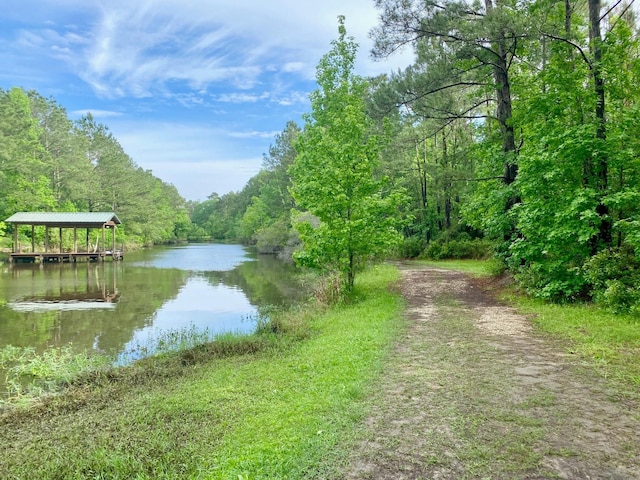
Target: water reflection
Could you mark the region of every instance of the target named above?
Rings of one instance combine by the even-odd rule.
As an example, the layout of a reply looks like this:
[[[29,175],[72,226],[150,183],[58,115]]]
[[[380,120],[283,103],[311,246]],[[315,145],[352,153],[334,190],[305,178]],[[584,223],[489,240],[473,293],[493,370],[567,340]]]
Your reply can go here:
[[[198,275],[189,278],[176,297],[165,303],[162,308],[154,313],[152,321],[146,326],[135,331],[130,341],[126,343],[118,358],[118,362],[122,363],[139,358],[147,351],[153,351],[159,338],[163,338],[163,334],[174,331],[191,332],[206,332],[208,338],[213,338],[216,334],[227,333],[247,333],[253,331],[255,327],[256,306],[252,304],[242,290],[233,286],[213,285],[203,276]]]
[[[104,264],[97,264],[87,263],[83,265],[73,264],[63,267],[59,265],[43,266],[26,265],[11,270],[14,280],[28,275],[33,281],[28,283],[32,290],[17,298],[10,300],[7,304],[11,309],[17,312],[39,312],[53,310],[83,310],[115,308],[115,304],[120,296],[117,286],[116,271],[113,267],[109,273]]]
[[[265,305],[285,305],[297,301],[302,293],[293,279],[293,268],[270,257],[258,259],[240,246],[204,244],[179,247],[153,249],[128,255],[124,262],[7,267],[0,274],[0,348],[10,344],[16,346],[34,346],[39,353],[51,347],[71,344],[76,351],[92,349],[120,356],[141,344],[150,352],[154,348],[148,345],[162,331],[186,329],[215,333],[253,330],[258,309]]]

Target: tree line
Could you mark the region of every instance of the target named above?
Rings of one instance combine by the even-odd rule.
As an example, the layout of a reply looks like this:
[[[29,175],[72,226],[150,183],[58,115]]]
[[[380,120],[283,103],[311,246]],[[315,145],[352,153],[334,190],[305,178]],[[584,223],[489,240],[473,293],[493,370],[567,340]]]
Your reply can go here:
[[[151,171],[142,169],[127,155],[107,126],[98,123],[89,113],[76,121],[71,121],[64,108],[51,98],[45,98],[36,92],[14,88],[0,91],[0,235],[12,226],[2,225],[2,221],[18,211],[114,211],[123,222],[123,228],[119,230],[119,244],[142,245],[171,242],[187,236],[191,223],[186,202],[174,187],[154,176]]]

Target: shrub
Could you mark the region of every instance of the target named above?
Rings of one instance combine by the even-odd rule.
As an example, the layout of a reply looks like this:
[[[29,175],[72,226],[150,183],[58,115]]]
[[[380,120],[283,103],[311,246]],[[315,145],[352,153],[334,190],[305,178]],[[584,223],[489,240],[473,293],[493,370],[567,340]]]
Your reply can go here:
[[[398,253],[401,258],[416,258],[420,256],[423,251],[426,243],[423,237],[417,236],[413,236],[405,238],[402,243],[399,247],[399,251]]]
[[[289,239],[289,234],[290,228],[288,219],[279,219],[270,225],[260,228],[256,233],[256,244],[258,252],[264,254],[276,254],[284,249]]]
[[[444,240],[440,239],[430,243],[421,256],[425,258],[436,260],[453,259],[486,259],[492,257],[493,246],[492,242],[484,239],[477,239],[460,238],[452,240]]]
[[[604,250],[595,255],[584,265],[583,269],[586,280],[590,284],[594,301],[602,304],[617,313],[623,313],[632,311],[640,312],[640,261],[631,248],[621,248]]]

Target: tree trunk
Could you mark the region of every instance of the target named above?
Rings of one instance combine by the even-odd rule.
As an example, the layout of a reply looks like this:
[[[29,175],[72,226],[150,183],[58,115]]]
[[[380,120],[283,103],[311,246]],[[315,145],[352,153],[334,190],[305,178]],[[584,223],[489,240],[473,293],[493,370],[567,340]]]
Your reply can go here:
[[[596,120],[596,138],[602,145],[587,173],[594,176],[595,184],[598,194],[599,202],[596,208],[596,212],[600,218],[600,224],[598,234],[592,241],[591,249],[593,255],[602,247],[612,247],[612,227],[609,215],[609,209],[602,201],[607,192],[608,186],[608,156],[604,147],[606,141],[605,96],[605,89],[601,66],[602,58],[600,23],[600,13],[601,7],[600,0],[589,0],[589,13],[590,27],[589,32],[592,61],[591,69],[594,85],[594,91],[596,98],[595,116]]]
[[[508,53],[505,42],[505,38],[501,37],[496,39],[495,45],[497,54],[493,68],[493,73],[497,97],[497,119],[501,130],[502,146],[502,151],[505,156],[505,166],[503,180],[506,185],[512,184],[516,179],[518,168],[516,161],[516,149],[514,128],[512,122],[512,105],[509,76],[508,71]],[[490,14],[494,8],[492,0],[485,0],[486,14]],[[511,199],[509,207],[518,202],[516,199]]]

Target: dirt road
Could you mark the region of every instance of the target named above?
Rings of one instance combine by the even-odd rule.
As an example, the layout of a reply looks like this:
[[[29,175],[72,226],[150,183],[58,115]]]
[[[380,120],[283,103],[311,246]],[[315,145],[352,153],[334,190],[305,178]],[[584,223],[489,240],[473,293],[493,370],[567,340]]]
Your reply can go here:
[[[512,309],[496,303],[480,284],[460,273],[437,269],[417,269],[404,267],[401,290],[407,301],[407,328],[385,368],[382,381],[371,399],[373,410],[345,477],[349,479],[602,479],[640,479],[640,411],[636,403],[616,395],[606,381],[558,342],[534,331],[529,320]]]

